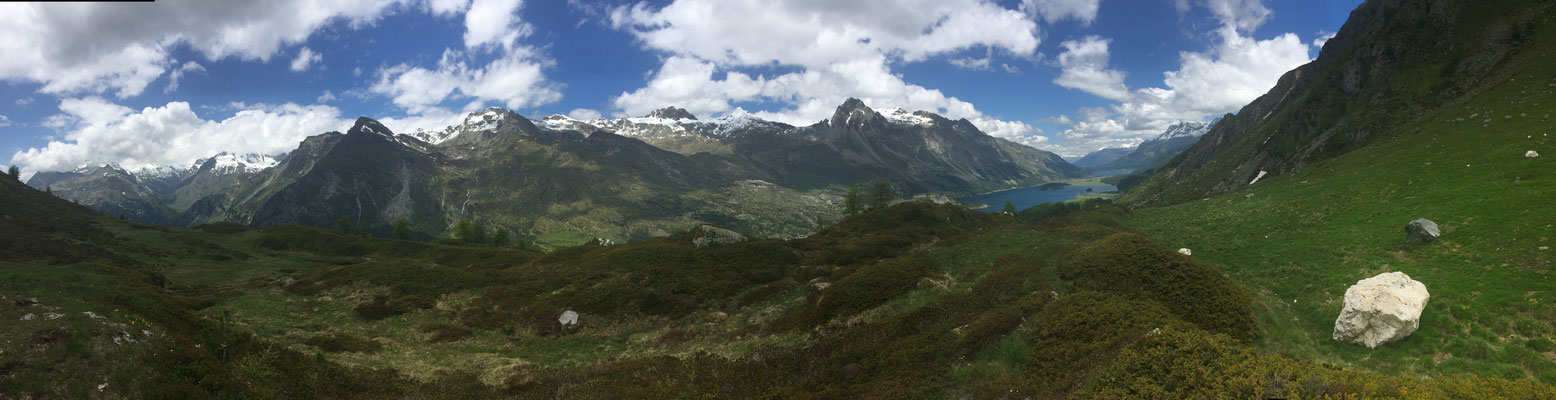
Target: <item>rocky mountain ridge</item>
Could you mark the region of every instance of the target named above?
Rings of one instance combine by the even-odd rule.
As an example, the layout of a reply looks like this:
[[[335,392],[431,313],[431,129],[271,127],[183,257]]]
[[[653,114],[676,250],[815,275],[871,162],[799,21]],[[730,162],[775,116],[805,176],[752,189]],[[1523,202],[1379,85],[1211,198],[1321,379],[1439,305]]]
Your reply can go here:
[[[1140,170],[1154,168],[1163,164],[1190,146],[1222,119],[1217,118],[1208,122],[1182,121],[1171,125],[1160,134],[1133,147],[1121,148],[1105,148],[1088,154],[1074,161],[1073,164],[1089,170]]]
[[[816,217],[836,218],[837,187],[879,181],[889,182],[903,194],[930,192],[964,193],[1079,176],[1083,173],[1055,155],[984,134],[966,120],[952,121],[927,112],[910,113],[899,109],[878,112],[853,99],[841,106],[832,118],[807,127],[796,127],[739,113],[702,121],[680,109],[666,108],[641,117],[583,121],[556,115],[535,121],[496,107],[471,113],[462,123],[434,132],[398,134],[375,120],[363,117],[344,133],[331,132],[308,138],[282,159],[222,154],[185,169],[147,168],[142,178],[125,171],[117,182],[57,186],[57,194],[96,209],[146,209],[128,213],[145,222],[184,225],[226,220],[253,225],[288,223],[333,227],[340,216],[360,222],[364,230],[386,236],[395,220],[406,218],[420,235],[441,236],[454,221],[469,219],[531,235],[588,235],[623,240],[660,235],[702,222],[728,227],[756,236],[797,235],[813,230]],[[40,173],[31,183],[37,186],[80,180],[87,174]],[[87,195],[93,191],[132,188],[119,197]]]

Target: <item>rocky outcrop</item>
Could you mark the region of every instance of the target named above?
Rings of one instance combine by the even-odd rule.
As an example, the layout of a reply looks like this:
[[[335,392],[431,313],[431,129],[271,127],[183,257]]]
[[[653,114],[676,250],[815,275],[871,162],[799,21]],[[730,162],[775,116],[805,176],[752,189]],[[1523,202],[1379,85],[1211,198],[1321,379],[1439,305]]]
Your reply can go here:
[[[1332,338],[1336,340],[1349,342],[1373,348],[1404,339],[1418,329],[1421,314],[1429,298],[1429,294],[1425,285],[1400,272],[1390,272],[1362,280],[1348,289],[1345,294],[1342,311],[1335,323]]]
[[[704,248],[714,244],[720,244],[740,242],[746,240],[744,236],[733,231],[708,225],[702,225],[700,228],[703,232],[702,236],[698,237],[693,240],[693,244],[698,248]]]
[[[1191,256],[1192,254],[1192,250],[1188,248],[1180,248],[1177,252],[1186,256]]]
[[[646,117],[653,118],[657,118],[673,120],[696,120],[696,117],[683,108],[671,107],[668,107],[650,112]]]
[[[1533,150],[1530,150],[1525,153],[1525,157],[1528,158],[1535,158],[1539,156],[1537,152]]]
[[[1432,221],[1425,219],[1417,219],[1408,223],[1405,229],[1406,233],[1406,242],[1413,244],[1425,244],[1436,240],[1441,234],[1437,225]]]

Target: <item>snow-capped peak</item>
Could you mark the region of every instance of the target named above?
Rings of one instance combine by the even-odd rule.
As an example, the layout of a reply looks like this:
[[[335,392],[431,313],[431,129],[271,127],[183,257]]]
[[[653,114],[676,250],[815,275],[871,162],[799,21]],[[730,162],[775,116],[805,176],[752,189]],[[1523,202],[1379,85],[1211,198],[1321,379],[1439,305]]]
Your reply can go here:
[[[917,125],[927,125],[932,124],[933,120],[932,118],[922,115],[918,112],[910,112],[902,108],[894,108],[885,110],[878,113],[889,120],[902,123]]]
[[[1157,136],[1154,140],[1164,140],[1179,137],[1201,136],[1209,131],[1221,119],[1217,119],[1209,122],[1182,121],[1176,124],[1171,125],[1161,134]]]
[[[493,107],[467,115],[461,123],[449,126],[441,130],[434,131],[419,129],[414,133],[407,135],[433,145],[437,145],[453,139],[467,131],[489,131],[498,129],[512,112],[503,108]]]
[[[212,157],[201,159],[194,162],[192,168],[199,169],[210,163],[212,172],[223,173],[238,173],[257,172],[276,165],[279,161],[269,155],[251,153],[239,155],[226,152],[222,152]]]
[[[579,120],[565,115],[557,114],[553,114],[537,121],[540,126],[554,130],[566,130],[589,131],[593,130],[589,121]],[[601,121],[609,121],[607,120],[598,120]]]
[[[674,107],[666,107],[661,109],[650,112],[646,117],[657,118],[672,120],[696,120],[697,118],[685,109]]]
[[[175,177],[182,175],[190,170],[190,168],[171,165],[151,165],[133,169],[127,172],[142,180],[153,179],[163,179]]]
[[[737,132],[759,128],[770,128],[764,131],[772,132],[782,125],[762,119],[740,108],[730,111],[715,119],[709,120],[700,120],[681,109],[671,107],[662,109],[643,117],[609,118],[582,120],[562,115],[551,115],[537,121],[539,125],[551,130],[570,130],[584,132],[599,130],[630,137],[664,137],[701,136],[713,138],[726,137]]]

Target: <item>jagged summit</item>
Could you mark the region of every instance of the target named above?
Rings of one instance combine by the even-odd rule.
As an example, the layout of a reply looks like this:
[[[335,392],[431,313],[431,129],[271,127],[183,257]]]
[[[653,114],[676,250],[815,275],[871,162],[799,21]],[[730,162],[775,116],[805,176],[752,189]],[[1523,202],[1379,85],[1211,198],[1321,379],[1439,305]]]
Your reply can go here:
[[[395,134],[389,129],[376,120],[363,116],[358,119],[353,126],[347,133],[352,134],[362,133],[378,135],[388,138],[392,138]]]
[[[843,126],[852,124],[857,122],[861,123],[878,115],[861,100],[854,98],[849,98],[841,105],[837,109],[829,122],[831,126]]]
[[[1152,140],[1164,140],[1178,137],[1201,136],[1209,131],[1222,118],[1217,118],[1209,122],[1181,121],[1168,127],[1165,131]]]
[[[697,120],[697,118],[685,109],[671,106],[673,107],[667,107],[653,111],[646,115],[645,118],[659,118],[671,120]]]

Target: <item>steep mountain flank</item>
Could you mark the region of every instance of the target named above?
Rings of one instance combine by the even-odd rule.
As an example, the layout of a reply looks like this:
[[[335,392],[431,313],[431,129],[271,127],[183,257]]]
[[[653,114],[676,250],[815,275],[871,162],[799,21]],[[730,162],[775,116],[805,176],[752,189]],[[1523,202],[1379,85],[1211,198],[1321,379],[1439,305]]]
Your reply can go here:
[[[1070,162],[1076,166],[1082,168],[1090,169],[1095,166],[1111,162],[1132,152],[1134,148],[1123,147],[1125,148],[1105,148],[1094,151]]]
[[[290,182],[267,195],[250,200],[253,213],[247,222],[256,225],[287,224],[321,225],[334,224],[339,217],[347,217],[380,235],[388,235],[393,221],[400,218],[420,222],[419,227],[428,230],[442,228],[441,222],[425,223],[443,218],[441,202],[429,188],[435,187],[434,178],[438,173],[438,162],[431,156],[402,145],[388,128],[369,118],[361,118],[332,147],[310,163],[309,168],[294,177],[283,177]],[[308,162],[300,155],[291,158],[300,162]]]
[[[1521,53],[1549,50],[1529,45],[1534,35],[1545,35],[1552,4],[1538,1],[1499,2],[1494,8],[1476,2],[1383,0],[1366,2],[1356,9],[1334,38],[1327,42],[1317,59],[1285,74],[1273,89],[1233,115],[1228,115],[1198,142],[1161,169],[1158,174],[1123,199],[1142,205],[1171,204],[1200,198],[1247,185],[1260,175],[1279,175],[1349,152],[1391,134],[1390,130],[1429,111],[1513,78],[1508,61]],[[1463,123],[1478,123],[1474,117]]]

